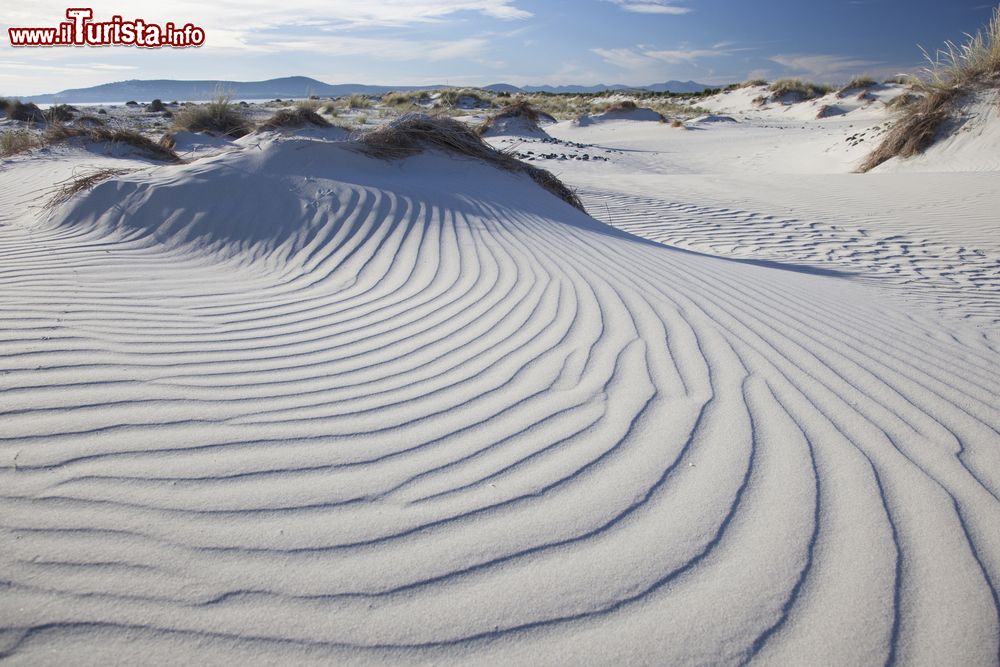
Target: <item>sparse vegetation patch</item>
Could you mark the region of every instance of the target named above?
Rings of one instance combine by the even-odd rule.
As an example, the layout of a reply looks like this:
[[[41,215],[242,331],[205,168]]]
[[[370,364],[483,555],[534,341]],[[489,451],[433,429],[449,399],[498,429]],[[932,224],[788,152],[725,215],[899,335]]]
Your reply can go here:
[[[252,131],[252,125],[243,113],[231,102],[231,98],[224,94],[218,94],[214,100],[205,104],[185,106],[174,115],[173,129],[177,131],[204,132],[236,138],[244,136]]]
[[[771,84],[769,88],[772,101],[793,102],[799,102],[817,98],[827,94],[832,90],[830,86],[808,82],[798,79],[781,79]]]
[[[102,126],[94,127],[72,127],[59,125],[49,128],[44,135],[44,143],[53,143],[75,139],[81,139],[86,141],[116,144],[125,144],[133,147],[152,158],[169,162],[178,162],[179,158],[174,151],[153,141],[147,137],[131,130],[119,129],[114,129]]]
[[[449,153],[478,159],[506,170],[525,173],[545,189],[581,211],[585,210],[577,195],[551,173],[520,161],[512,156],[497,150],[488,144],[472,129],[464,123],[450,118],[423,114],[406,114],[387,124],[367,132],[359,138],[361,150],[371,156],[382,159],[398,159],[414,155],[428,149],[436,149]]]
[[[43,144],[39,135],[26,129],[16,129],[14,130],[7,130],[0,132],[0,157],[6,157],[29,150]]]
[[[259,125],[258,130],[269,130],[281,128],[290,128],[307,126],[324,127],[331,127],[331,124],[325,119],[314,111],[300,106],[292,108],[280,109],[266,121]]]

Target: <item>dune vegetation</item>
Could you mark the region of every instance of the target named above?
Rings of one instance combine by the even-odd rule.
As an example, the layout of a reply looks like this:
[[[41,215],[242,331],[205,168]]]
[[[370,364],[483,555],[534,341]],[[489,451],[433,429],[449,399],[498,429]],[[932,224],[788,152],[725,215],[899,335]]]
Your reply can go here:
[[[785,78],[774,82],[768,87],[773,101],[793,101],[798,102],[817,98],[827,94],[832,90],[830,86],[793,78]]]
[[[250,133],[253,128],[251,123],[241,111],[238,106],[232,103],[231,98],[227,93],[219,92],[213,100],[205,104],[186,106],[174,115],[173,126],[173,131],[204,132],[237,138]]]
[[[933,55],[923,51],[928,64],[922,71],[922,75],[911,84],[920,97],[916,99],[908,98],[892,105],[901,115],[883,141],[861,164],[858,171],[866,172],[895,157],[907,158],[923,152],[935,142],[943,126],[956,116],[958,102],[968,95],[987,88],[996,88],[1000,74],[1000,5],[986,26],[960,44],[948,42]]]
[[[477,132],[464,123],[447,117],[413,113],[404,115],[388,123],[361,135],[359,141],[362,153],[382,159],[399,159],[414,155],[428,149],[434,149],[456,155],[474,158],[508,171],[524,173],[545,189],[581,211],[585,210],[578,196],[549,171],[524,163],[484,142]]]
[[[298,106],[279,110],[267,120],[257,126],[257,131],[308,126],[325,127],[331,127],[331,123],[314,111],[304,106]]]
[[[174,151],[138,132],[121,128],[111,128],[103,126],[79,127],[71,127],[64,125],[54,125],[45,132],[40,141],[48,144],[77,139],[89,142],[127,145],[136,149],[141,153],[151,158],[168,162],[176,162],[180,159]]]
[[[43,144],[39,135],[26,129],[14,129],[0,132],[0,157],[6,157],[32,149]]]

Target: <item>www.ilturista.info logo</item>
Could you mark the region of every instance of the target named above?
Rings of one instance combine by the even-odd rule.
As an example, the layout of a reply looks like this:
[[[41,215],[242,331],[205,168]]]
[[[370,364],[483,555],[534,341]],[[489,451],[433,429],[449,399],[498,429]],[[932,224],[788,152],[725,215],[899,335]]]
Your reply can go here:
[[[65,16],[70,21],[62,22],[56,27],[9,27],[8,32],[11,45],[16,47],[39,46],[104,46],[119,45],[149,48],[171,47],[180,48],[201,46],[205,40],[205,30],[190,23],[180,26],[172,22],[163,24],[149,23],[141,19],[125,20],[117,14],[108,21],[94,22],[92,8],[68,8]]]

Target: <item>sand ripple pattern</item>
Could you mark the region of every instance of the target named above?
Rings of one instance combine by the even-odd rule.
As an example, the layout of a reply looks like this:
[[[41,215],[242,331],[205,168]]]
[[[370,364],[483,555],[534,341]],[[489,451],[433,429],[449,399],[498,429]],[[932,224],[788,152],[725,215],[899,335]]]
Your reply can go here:
[[[105,183],[45,224],[0,226],[0,656],[27,663],[57,659],[132,660],[155,655],[198,661],[534,663],[815,664],[835,655],[841,664],[994,664],[998,661],[1000,557],[1000,365],[995,352],[956,341],[885,307],[867,287],[839,278],[756,266],[669,249],[598,224],[516,176],[429,155],[390,168],[327,145],[287,141],[158,174],[140,174]],[[186,201],[221,186],[230,196],[204,198],[213,208],[164,216],[163,201]],[[707,229],[711,215],[687,214]]]
[[[666,244],[721,256],[779,262],[820,270],[841,271],[874,284],[888,287],[902,298],[996,330],[1000,324],[1000,255],[993,249],[958,244],[859,227],[857,220],[790,217],[767,213],[586,189],[580,194],[596,217],[628,232]]]

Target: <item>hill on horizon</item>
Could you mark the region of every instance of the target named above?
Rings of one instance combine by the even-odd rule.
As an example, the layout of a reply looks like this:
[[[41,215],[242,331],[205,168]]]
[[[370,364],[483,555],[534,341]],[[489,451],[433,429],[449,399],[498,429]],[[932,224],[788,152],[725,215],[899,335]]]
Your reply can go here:
[[[236,99],[306,98],[312,95],[324,97],[337,97],[355,94],[379,95],[394,91],[451,88],[456,86],[439,85],[405,86],[371,85],[354,83],[330,84],[305,76],[292,76],[259,81],[244,82],[221,80],[182,80],[162,79],[121,81],[83,88],[68,89],[55,93],[19,97],[25,101],[45,104],[60,103],[103,103],[124,102],[129,100],[146,101],[156,98],[168,100],[193,101],[212,99],[221,89]],[[643,90],[657,92],[700,92],[712,86],[691,82],[670,81],[665,83],[642,86],[629,86],[621,84],[586,86],[575,85],[555,86],[548,85],[519,87],[510,84],[500,83],[484,86],[485,90],[513,93],[525,92],[590,93],[612,90]]]

